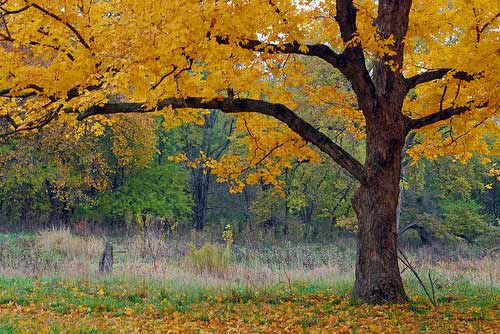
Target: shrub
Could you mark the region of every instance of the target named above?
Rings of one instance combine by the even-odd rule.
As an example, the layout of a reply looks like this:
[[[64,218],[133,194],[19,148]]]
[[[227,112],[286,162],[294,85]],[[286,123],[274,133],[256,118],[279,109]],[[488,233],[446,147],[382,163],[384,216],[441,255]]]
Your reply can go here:
[[[97,238],[92,238],[94,237],[84,239],[80,237],[73,235],[69,229],[69,228],[54,228],[45,230],[38,233],[36,240],[38,246],[44,254],[54,256],[63,259],[68,260],[86,258],[88,259],[97,258],[102,250],[102,241]]]
[[[187,256],[190,265],[195,272],[200,273],[207,273],[219,275],[224,275],[227,271],[232,261],[230,248],[224,247],[218,244],[206,243],[201,248],[197,249],[193,245],[189,245],[189,252]]]
[[[168,236],[175,230],[177,223],[175,220],[145,215],[147,216],[137,215],[136,220],[142,247],[142,253],[150,257],[152,261],[153,267],[156,271],[162,253],[166,248],[166,241]]]

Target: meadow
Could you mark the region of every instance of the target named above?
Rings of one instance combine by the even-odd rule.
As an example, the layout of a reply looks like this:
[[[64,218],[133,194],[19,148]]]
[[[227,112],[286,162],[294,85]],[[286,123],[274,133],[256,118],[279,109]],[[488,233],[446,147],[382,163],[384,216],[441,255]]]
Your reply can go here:
[[[156,249],[139,236],[114,239],[114,272],[104,276],[97,273],[97,267],[104,244],[102,237],[73,235],[68,229],[51,229],[34,234],[0,235],[0,333],[432,333],[497,333],[500,326],[500,258],[494,253],[485,255],[464,247],[455,249],[452,256],[437,255],[430,248],[408,249],[406,254],[429,291],[433,291],[437,306],[433,306],[423,289],[409,269],[403,272],[410,302],[403,305],[369,306],[349,297],[349,291],[353,282],[354,241],[346,238],[327,244],[295,244],[284,242],[229,245],[196,238],[158,241]]]

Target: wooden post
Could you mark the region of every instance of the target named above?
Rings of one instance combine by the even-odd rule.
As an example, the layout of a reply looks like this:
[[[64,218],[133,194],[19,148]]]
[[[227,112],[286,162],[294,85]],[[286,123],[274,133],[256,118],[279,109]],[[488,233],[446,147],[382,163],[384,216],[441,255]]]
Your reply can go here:
[[[105,247],[100,261],[98,270],[99,274],[104,275],[108,274],[112,272],[113,262],[113,247],[110,241],[106,241]]]

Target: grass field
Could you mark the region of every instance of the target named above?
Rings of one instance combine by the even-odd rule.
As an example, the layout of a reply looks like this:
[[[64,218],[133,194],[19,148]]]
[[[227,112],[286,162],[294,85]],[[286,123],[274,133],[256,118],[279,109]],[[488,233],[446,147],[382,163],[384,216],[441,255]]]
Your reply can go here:
[[[123,282],[116,280],[88,282],[51,279],[15,278],[0,280],[0,333],[201,333],[498,333],[500,326],[500,290],[483,289],[468,285],[456,286],[454,291],[441,292],[439,307],[434,308],[411,286],[411,302],[405,305],[391,306],[367,306],[350,299],[347,293],[349,282],[330,285],[295,284],[289,287],[281,285],[262,287],[257,290],[242,286],[219,288],[198,288],[194,286],[148,280]]]
[[[348,240],[334,245],[269,245],[263,248],[233,247],[230,259],[225,259],[224,246],[212,246],[189,251],[187,245],[170,243],[168,249],[161,250],[158,264],[152,265],[151,258],[136,241],[115,241],[117,251],[114,274],[102,278],[94,271],[103,245],[102,239],[77,237],[66,231],[49,231],[35,235],[0,235],[0,333],[213,333],[489,333],[500,333],[500,260],[499,256],[477,257],[464,253],[455,253],[454,259],[429,257],[429,252],[417,251],[408,255],[425,280],[429,271],[432,276],[438,305],[434,308],[425,295],[422,288],[407,269],[403,274],[410,299],[408,304],[391,306],[369,306],[348,297],[352,284],[352,245]]]

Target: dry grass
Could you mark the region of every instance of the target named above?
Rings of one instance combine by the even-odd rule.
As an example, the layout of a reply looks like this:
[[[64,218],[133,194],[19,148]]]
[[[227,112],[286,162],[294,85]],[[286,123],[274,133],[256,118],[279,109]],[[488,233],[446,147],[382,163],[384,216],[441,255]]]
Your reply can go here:
[[[66,260],[87,259],[96,259],[102,250],[103,240],[92,236],[83,238],[72,234],[69,228],[53,228],[39,232],[36,238],[36,243],[40,250],[46,254],[52,254]]]
[[[222,246],[206,246],[190,253],[189,245],[184,242],[169,240],[161,248],[161,254],[154,264],[140,238],[131,238],[114,243],[115,263],[112,277],[127,280],[146,278],[203,286],[222,286],[234,284],[242,284],[252,287],[277,283],[291,285],[297,282],[325,282],[352,281],[354,269],[353,251],[347,242],[330,245],[299,245],[287,244],[270,246],[265,248],[250,248],[236,245],[232,250],[231,259],[223,258],[223,253],[210,251],[215,247],[225,250]],[[45,276],[75,279],[97,279],[96,267],[105,243],[104,239],[91,236],[81,237],[74,235],[67,229],[51,229],[38,233],[32,240],[13,240],[10,246],[0,247],[0,276],[8,277],[27,276]],[[500,287],[500,257],[492,255],[485,257],[458,256],[454,258],[448,257],[436,257],[432,250],[421,250],[411,253],[410,259],[421,273],[433,272],[434,277],[439,277],[439,284],[450,284],[467,280],[477,285],[488,287]],[[407,279],[412,276],[405,273]]]
[[[438,281],[448,284],[458,283],[466,281],[478,286],[498,288],[500,285],[500,254],[496,253],[486,254],[482,254],[475,249],[471,249],[467,247],[461,247],[457,249],[449,250],[449,254],[443,254],[443,248],[437,251],[433,248],[429,247],[422,247],[409,254],[410,261],[423,275],[431,271]]]

